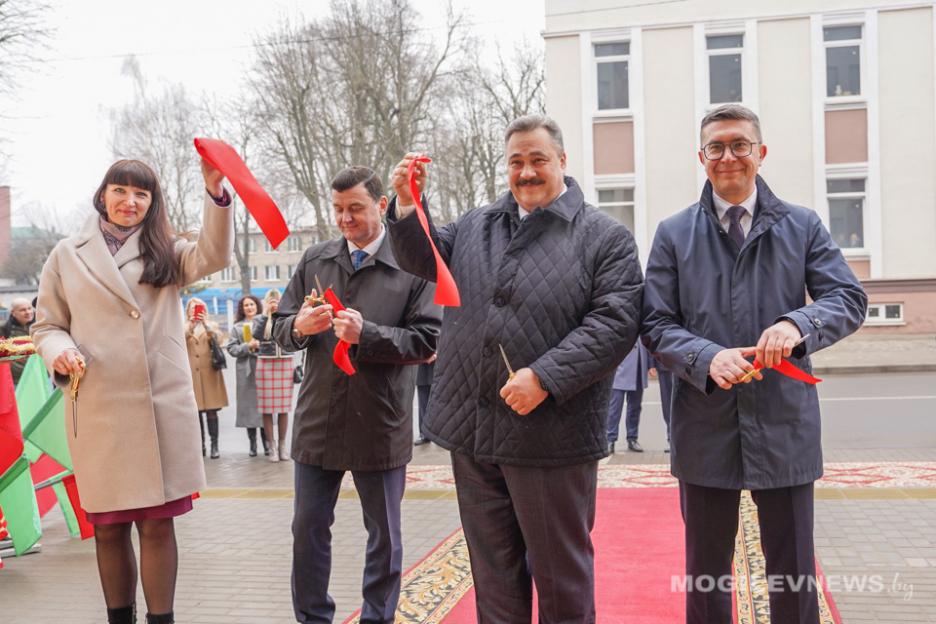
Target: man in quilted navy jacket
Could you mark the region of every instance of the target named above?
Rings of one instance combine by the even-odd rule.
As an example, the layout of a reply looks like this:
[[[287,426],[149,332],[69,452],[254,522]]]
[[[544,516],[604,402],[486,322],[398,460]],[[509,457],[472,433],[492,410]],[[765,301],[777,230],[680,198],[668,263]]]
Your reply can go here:
[[[637,340],[642,294],[642,277],[634,241],[628,229],[587,203],[578,184],[564,173],[566,159],[560,128],[549,118],[532,114],[512,121],[504,134],[509,191],[489,205],[472,210],[453,223],[429,231],[458,284],[462,306],[446,308],[428,411],[427,438],[451,451],[460,512],[470,554],[480,622],[530,622],[532,606],[532,579],[536,582],[541,622],[590,623],[595,621],[593,547],[589,536],[594,522],[598,459],[607,456],[607,411],[613,371]],[[394,253],[402,269],[430,280],[436,279],[434,255],[416,217],[407,180],[407,165],[419,154],[408,154],[394,171],[393,184],[398,195],[389,212]],[[425,166],[418,164],[420,189],[426,182]],[[511,376],[501,355],[501,346],[515,374]]]

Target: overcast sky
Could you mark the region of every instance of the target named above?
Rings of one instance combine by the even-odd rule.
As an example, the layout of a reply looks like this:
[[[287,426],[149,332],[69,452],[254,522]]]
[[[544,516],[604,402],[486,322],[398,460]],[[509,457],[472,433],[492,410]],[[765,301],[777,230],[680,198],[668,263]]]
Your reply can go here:
[[[14,98],[0,100],[0,137],[7,139],[2,148],[10,157],[0,175],[0,184],[13,187],[13,225],[24,225],[26,213],[41,206],[71,222],[82,212],[90,209],[90,197],[110,163],[108,111],[132,99],[132,84],[120,74],[125,55],[136,54],[149,85],[167,81],[183,83],[191,93],[237,94],[253,61],[253,40],[285,17],[315,16],[329,7],[326,0],[126,0],[53,0],[49,22],[54,31],[47,65],[21,78],[21,86]],[[468,11],[474,31],[508,50],[522,38],[537,42],[544,25],[544,0],[452,0],[456,8]],[[440,35],[444,21],[444,3],[439,0],[411,0],[423,15],[428,37]]]

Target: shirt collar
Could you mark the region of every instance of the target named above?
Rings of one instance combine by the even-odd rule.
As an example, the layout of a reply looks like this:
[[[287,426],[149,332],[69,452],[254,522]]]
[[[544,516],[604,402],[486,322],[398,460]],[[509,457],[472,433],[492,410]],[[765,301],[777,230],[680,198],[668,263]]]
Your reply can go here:
[[[719,221],[723,220],[728,209],[734,205],[738,205],[744,208],[752,218],[755,212],[757,200],[757,189],[755,188],[751,195],[739,204],[733,204],[722,198],[713,190],[712,195],[715,208]]]
[[[518,216],[521,220],[527,217],[532,212],[526,210],[517,203],[517,208]],[[561,192],[554,198],[553,202],[557,200],[565,194],[568,190],[568,186],[563,181],[563,187]]]
[[[360,249],[366,253],[368,257],[373,256],[379,249],[386,235],[386,229],[382,222],[379,236],[376,238],[363,248],[358,248],[355,244],[350,241],[347,241],[347,246],[349,255],[356,250]]]

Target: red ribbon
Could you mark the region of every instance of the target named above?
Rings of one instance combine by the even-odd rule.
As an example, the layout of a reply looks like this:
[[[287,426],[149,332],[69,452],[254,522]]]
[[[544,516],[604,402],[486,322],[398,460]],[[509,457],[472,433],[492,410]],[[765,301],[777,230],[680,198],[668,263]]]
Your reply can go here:
[[[228,179],[274,249],[289,236],[289,229],[280,211],[275,203],[257,181],[246,165],[233,148],[220,140],[205,138],[194,138],[195,149],[204,160],[222,172]]]
[[[343,340],[339,340],[333,352],[333,361],[338,367],[348,375],[353,375],[356,371],[351,362],[349,352],[350,344]],[[327,288],[323,295],[327,303],[333,307],[335,313],[346,309],[337,297],[331,288]]]
[[[795,380],[815,385],[823,380],[813,376],[800,369],[785,359],[781,359],[781,363],[772,369]],[[756,359],[753,363],[755,370],[760,370],[764,369],[764,365]]]
[[[455,281],[430,235],[428,219],[421,202],[421,197],[416,181],[416,163],[430,163],[431,159],[424,156],[419,156],[410,161],[407,171],[410,191],[415,204],[418,219],[428,240],[434,255],[436,264],[436,288],[434,303],[444,306],[455,307],[460,307],[460,296]]]
[[[83,540],[94,536],[94,526],[87,518],[86,513],[81,504],[75,476],[73,474],[64,478],[62,482],[64,486],[79,526],[80,538]]]

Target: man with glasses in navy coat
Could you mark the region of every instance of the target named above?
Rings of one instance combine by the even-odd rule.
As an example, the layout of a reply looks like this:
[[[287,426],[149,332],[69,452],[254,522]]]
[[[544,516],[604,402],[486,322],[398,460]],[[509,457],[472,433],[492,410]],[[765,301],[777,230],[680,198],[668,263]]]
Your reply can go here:
[[[756,114],[739,105],[725,105],[712,110],[702,121],[699,158],[708,176],[700,201],[659,224],[647,265],[642,336],[649,349],[675,376],[671,411],[672,473],[679,481],[686,542],[687,622],[691,624],[731,624],[732,615],[730,580],[741,490],[750,490],[758,512],[770,591],[771,618],[774,622],[810,624],[819,622],[813,546],[813,482],[823,474],[817,388],[770,370],[784,359],[809,372],[809,355],[842,339],[860,327],[867,309],[867,297],[816,212],[778,199],[757,172],[767,153]],[[767,368],[753,373],[753,356]]]

